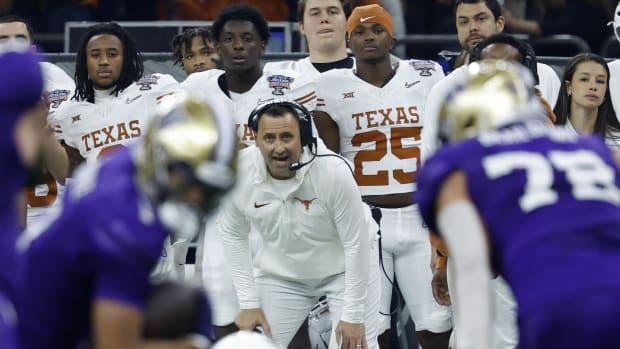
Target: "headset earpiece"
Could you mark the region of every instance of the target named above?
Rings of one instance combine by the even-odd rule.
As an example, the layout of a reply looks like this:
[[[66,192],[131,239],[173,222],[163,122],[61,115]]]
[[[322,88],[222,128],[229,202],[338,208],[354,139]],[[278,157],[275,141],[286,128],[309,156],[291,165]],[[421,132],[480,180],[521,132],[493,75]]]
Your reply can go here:
[[[248,125],[254,132],[258,132],[258,126],[261,115],[267,110],[275,105],[287,107],[293,109],[298,119],[299,123],[301,142],[302,146],[306,146],[314,143],[314,138],[312,132],[312,117],[310,112],[302,105],[296,102],[290,101],[282,101],[274,100],[259,106],[252,111],[248,118]]]

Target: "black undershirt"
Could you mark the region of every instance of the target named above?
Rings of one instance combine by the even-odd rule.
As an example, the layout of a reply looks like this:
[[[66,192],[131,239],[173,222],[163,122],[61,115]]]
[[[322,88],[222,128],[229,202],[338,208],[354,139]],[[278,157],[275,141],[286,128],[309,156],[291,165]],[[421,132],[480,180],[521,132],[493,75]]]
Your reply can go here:
[[[324,63],[312,63],[313,66],[321,73],[323,73],[332,69],[351,68],[353,68],[354,64],[354,60],[353,57],[346,57],[346,58],[334,62]]]

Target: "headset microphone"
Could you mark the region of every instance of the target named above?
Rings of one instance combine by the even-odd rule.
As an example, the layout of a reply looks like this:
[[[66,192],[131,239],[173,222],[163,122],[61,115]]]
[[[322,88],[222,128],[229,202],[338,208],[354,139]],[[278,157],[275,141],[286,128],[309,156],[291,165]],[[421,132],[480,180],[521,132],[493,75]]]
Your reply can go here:
[[[291,171],[295,171],[300,169],[312,162],[316,157],[316,153],[314,152],[312,152],[313,156],[312,157],[309,161],[305,162],[296,162],[289,164],[288,169]]]

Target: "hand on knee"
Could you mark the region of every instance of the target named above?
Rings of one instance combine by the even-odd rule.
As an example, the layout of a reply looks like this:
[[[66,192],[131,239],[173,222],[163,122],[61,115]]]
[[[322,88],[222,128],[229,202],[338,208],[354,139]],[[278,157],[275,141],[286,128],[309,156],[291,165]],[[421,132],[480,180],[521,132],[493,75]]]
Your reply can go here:
[[[255,330],[257,326],[261,327],[265,335],[271,337],[271,331],[269,325],[261,308],[256,308],[252,309],[241,309],[238,314],[235,320],[235,323],[240,330],[246,330],[251,331]]]

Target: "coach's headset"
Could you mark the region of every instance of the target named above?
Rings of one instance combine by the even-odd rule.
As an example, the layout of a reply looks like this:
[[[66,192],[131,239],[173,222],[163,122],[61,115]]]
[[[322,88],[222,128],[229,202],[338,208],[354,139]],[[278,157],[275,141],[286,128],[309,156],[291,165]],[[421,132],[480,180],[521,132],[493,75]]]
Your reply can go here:
[[[261,116],[270,108],[274,106],[281,106],[293,110],[297,117],[300,133],[301,143],[302,147],[308,146],[313,157],[307,162],[294,162],[289,165],[289,170],[294,171],[300,169],[314,160],[316,156],[317,142],[316,137],[313,136],[312,117],[310,111],[302,105],[294,101],[282,100],[276,100],[274,99],[255,108],[248,117],[248,125],[256,134],[258,131],[258,126]]]

